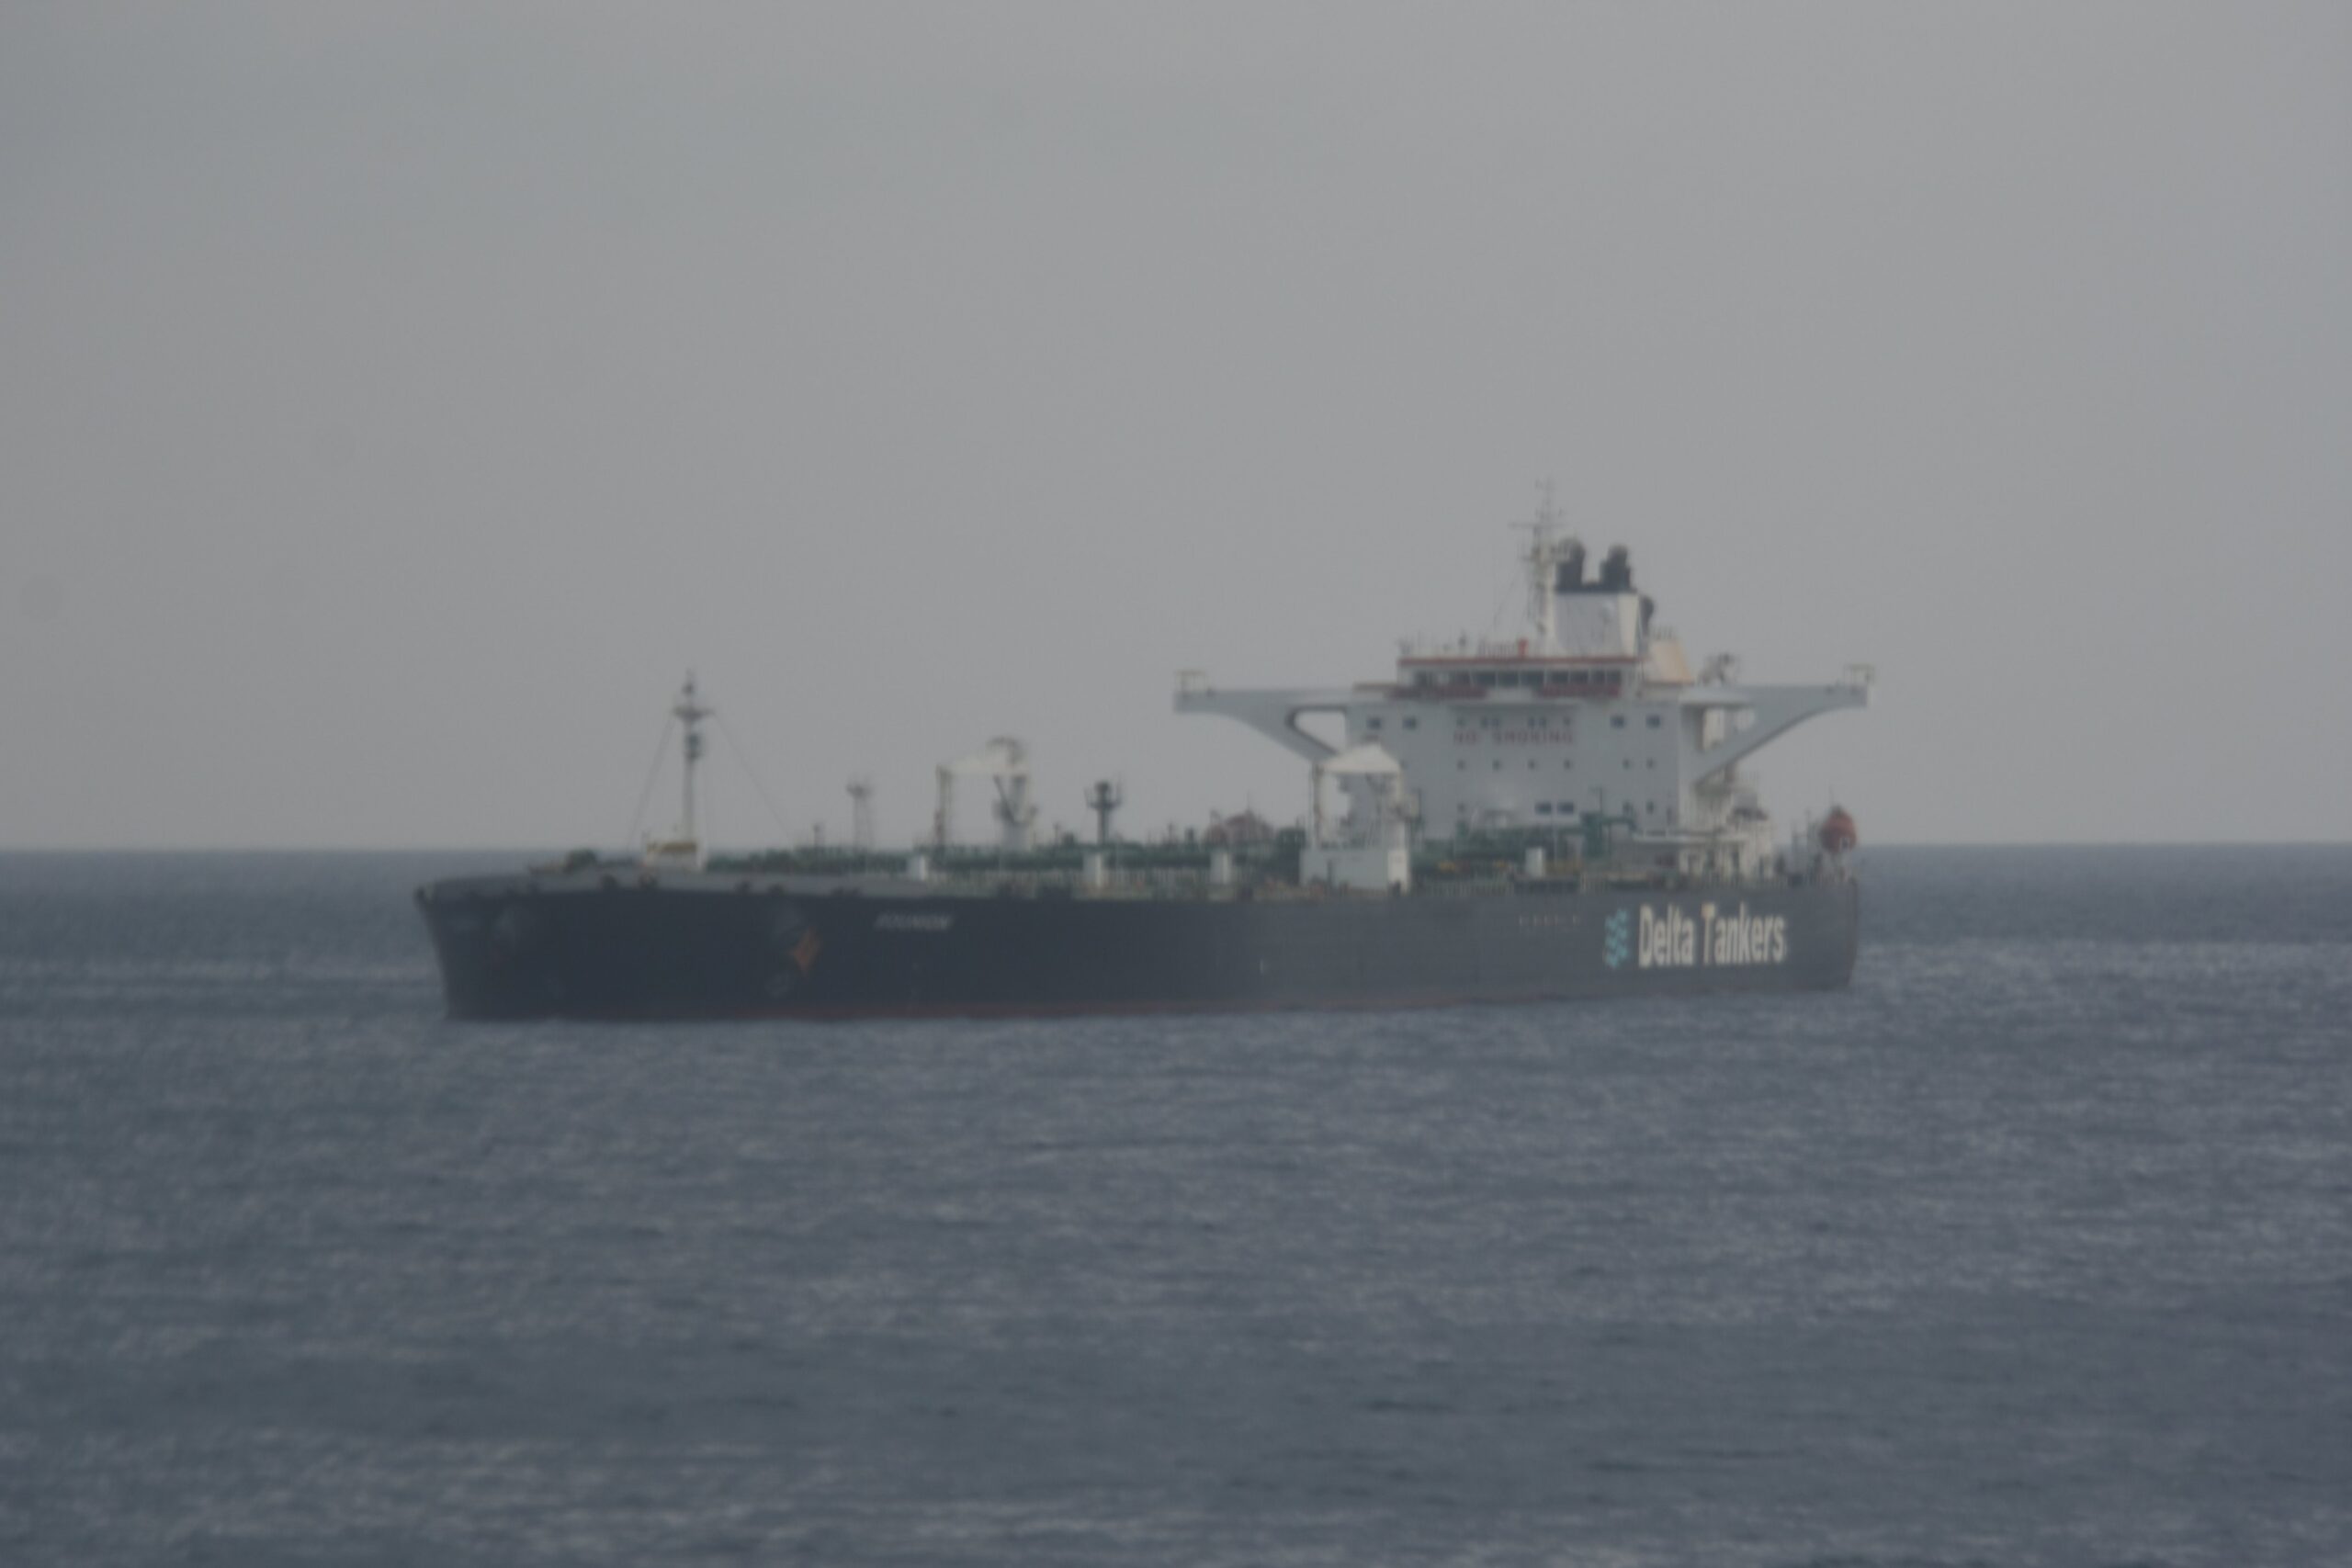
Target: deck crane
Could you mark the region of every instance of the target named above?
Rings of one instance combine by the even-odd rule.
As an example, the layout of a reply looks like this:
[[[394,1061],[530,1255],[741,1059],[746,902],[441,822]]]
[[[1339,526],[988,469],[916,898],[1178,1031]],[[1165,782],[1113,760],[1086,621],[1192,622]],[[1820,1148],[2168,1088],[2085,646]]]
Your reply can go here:
[[[963,777],[986,777],[994,780],[997,795],[992,814],[999,826],[1001,848],[1011,853],[1026,852],[1031,847],[1036,808],[1030,799],[1031,778],[1023,743],[1013,738],[998,736],[974,753],[937,768],[938,802],[934,823],[934,843],[944,851],[952,838],[956,781]]]

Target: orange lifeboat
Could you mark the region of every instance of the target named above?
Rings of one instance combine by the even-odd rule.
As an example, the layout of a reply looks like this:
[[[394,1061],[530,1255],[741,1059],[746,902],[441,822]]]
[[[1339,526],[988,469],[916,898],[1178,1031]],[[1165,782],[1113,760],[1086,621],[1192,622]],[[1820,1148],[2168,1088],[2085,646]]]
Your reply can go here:
[[[1858,842],[1858,830],[1853,818],[1841,807],[1833,807],[1820,825],[1818,836],[1821,847],[1831,855],[1842,854],[1855,848]]]

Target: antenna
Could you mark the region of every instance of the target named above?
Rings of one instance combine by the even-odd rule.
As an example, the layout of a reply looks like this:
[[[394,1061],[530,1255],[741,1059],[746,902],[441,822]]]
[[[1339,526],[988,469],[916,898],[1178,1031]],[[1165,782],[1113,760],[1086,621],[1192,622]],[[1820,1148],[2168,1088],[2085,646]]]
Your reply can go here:
[[[858,851],[869,851],[873,848],[875,836],[872,797],[875,788],[870,778],[860,776],[851,780],[846,786],[853,807],[852,843]]]
[[[1085,795],[1086,804],[1097,818],[1097,846],[1108,846],[1112,841],[1112,816],[1124,801],[1124,786],[1111,780],[1097,781]]]

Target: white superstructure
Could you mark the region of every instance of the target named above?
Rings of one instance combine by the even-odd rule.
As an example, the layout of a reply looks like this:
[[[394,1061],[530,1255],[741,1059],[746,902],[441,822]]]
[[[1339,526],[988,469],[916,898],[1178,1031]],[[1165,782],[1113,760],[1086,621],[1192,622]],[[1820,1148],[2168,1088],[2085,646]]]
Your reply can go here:
[[[1637,591],[1627,549],[1615,546],[1589,576],[1585,546],[1563,532],[1548,502],[1529,528],[1530,632],[1522,638],[1402,645],[1393,680],[1341,689],[1217,689],[1197,671],[1180,676],[1177,711],[1222,714],[1249,725],[1322,769],[1338,756],[1374,747],[1396,760],[1402,810],[1379,775],[1350,772],[1340,778],[1360,838],[1405,818],[1430,842],[1488,829],[1576,829],[1592,815],[1630,824],[1617,838],[1617,852],[1650,867],[1730,878],[1763,875],[1774,856],[1770,825],[1738,764],[1764,745],[1815,715],[1869,704],[1871,671],[1852,665],[1834,683],[1760,686],[1739,682],[1734,660],[1718,657],[1695,676],[1674,633],[1653,624],[1654,602]],[[1301,727],[1310,715],[1337,716],[1345,741],[1336,748]]]

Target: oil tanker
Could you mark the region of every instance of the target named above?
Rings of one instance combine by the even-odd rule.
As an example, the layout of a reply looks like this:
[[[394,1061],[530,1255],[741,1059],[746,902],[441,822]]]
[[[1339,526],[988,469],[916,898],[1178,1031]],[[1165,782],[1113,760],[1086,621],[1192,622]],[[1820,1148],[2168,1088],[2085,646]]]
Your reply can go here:
[[[1279,829],[1247,813],[1170,840],[1125,842],[1114,831],[1117,788],[1096,784],[1094,840],[1038,840],[1026,748],[1004,737],[937,771],[938,806],[928,841],[895,855],[870,847],[862,785],[853,843],[722,858],[707,856],[695,831],[695,775],[709,716],[690,676],[672,712],[684,760],[681,826],[623,858],[585,852],[508,875],[442,879],[416,890],[453,1019],[642,1019],[1028,1014],[1404,1006],[1838,988],[1851,979],[1860,929],[1853,818],[1838,807],[1781,842],[1741,764],[1804,718],[1870,702],[1868,665],[1816,686],[1746,684],[1728,655],[1692,666],[1617,546],[1594,563],[1546,502],[1528,531],[1528,626],[1520,637],[1403,644],[1389,677],[1342,688],[1221,688],[1198,671],[1178,675],[1175,709],[1238,720],[1295,754],[1311,771],[1309,818]],[[959,846],[953,836],[956,784],[978,778],[992,786],[993,843]]]

